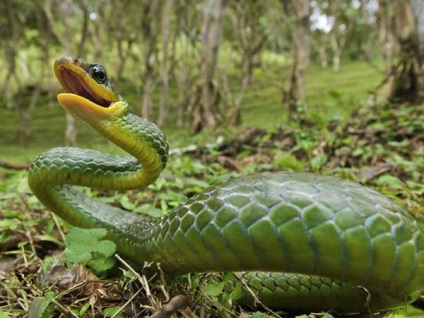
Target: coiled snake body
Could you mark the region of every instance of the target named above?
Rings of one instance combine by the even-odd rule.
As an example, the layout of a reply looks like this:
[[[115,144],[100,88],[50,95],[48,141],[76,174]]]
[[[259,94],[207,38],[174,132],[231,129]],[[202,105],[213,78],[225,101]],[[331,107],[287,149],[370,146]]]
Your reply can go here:
[[[133,189],[147,186],[155,181],[166,164],[168,146],[164,135],[155,125],[128,112],[128,105],[112,88],[102,66],[65,56],[55,62],[55,72],[66,93],[58,95],[59,103],[71,114],[87,122],[108,139],[130,153],[134,157],[126,158],[75,148],[56,148],[42,154],[33,162],[29,174],[30,187],[39,200],[55,213],[73,225],[88,228],[106,228],[110,239],[116,243],[120,253],[137,262],[158,262],[165,272],[245,271],[261,271],[239,274],[257,294],[260,300],[269,306],[297,310],[320,310],[333,309],[343,312],[375,311],[398,306],[415,300],[424,289],[424,236],[413,217],[383,195],[352,182],[333,177],[302,173],[264,173],[238,178],[207,189],[161,218],[152,218],[134,214],[98,202],[81,194],[72,185],[109,189]],[[249,301],[246,293],[240,302]]]

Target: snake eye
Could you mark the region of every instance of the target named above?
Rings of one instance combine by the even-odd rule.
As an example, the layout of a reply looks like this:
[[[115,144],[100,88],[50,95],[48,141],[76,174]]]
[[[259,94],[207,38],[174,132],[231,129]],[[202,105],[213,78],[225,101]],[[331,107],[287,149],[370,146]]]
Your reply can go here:
[[[101,65],[97,64],[96,64],[92,66],[91,70],[91,74],[94,80],[100,84],[104,84],[107,80],[107,75],[106,71]]]

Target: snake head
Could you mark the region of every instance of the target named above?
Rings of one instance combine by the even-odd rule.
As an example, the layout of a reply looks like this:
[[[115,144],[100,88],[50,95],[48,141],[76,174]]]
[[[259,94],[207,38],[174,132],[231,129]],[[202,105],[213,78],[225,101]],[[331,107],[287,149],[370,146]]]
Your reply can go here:
[[[65,92],[58,95],[58,100],[64,109],[75,117],[82,119],[92,124],[101,120],[111,120],[118,117],[128,110],[127,104],[114,89],[109,80],[106,71],[102,65],[89,63],[80,58],[75,58],[68,56],[59,58],[55,61],[54,68],[55,74],[59,81]]]

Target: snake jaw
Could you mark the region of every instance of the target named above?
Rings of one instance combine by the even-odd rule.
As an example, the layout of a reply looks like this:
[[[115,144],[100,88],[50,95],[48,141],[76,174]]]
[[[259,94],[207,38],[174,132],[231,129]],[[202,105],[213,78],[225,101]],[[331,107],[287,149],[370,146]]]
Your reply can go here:
[[[89,123],[95,127],[103,122],[112,122],[116,119],[120,117],[128,111],[128,104],[124,101],[119,101],[111,103],[107,108],[103,107],[100,107],[95,103],[81,96],[75,94],[69,93],[62,93],[57,96],[58,101],[63,108],[68,112],[75,117],[83,120]]]

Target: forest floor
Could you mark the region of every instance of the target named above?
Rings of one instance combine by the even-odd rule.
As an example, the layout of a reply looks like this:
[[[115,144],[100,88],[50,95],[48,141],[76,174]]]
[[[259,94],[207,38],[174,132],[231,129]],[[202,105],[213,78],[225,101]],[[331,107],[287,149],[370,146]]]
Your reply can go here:
[[[368,93],[378,85],[382,77],[371,65],[357,62],[348,64],[337,74],[330,70],[311,69],[308,75],[308,93],[306,106],[300,108],[299,120],[295,123],[288,122],[280,102],[280,86],[269,84],[278,82],[278,75],[271,79],[258,72],[242,106],[244,125],[238,128],[222,129],[215,133],[190,137],[186,134],[187,128],[164,127],[173,149],[195,143],[197,148],[189,152],[172,154],[162,177],[145,191],[112,192],[108,191],[88,191],[100,200],[138,213],[159,216],[209,185],[242,174],[282,170],[305,171],[336,175],[358,181],[381,192],[405,207],[424,224],[424,105],[419,106],[383,104],[367,105]],[[236,316],[249,317],[286,316],[286,313],[274,313],[262,307],[251,309],[238,307],[235,303],[236,295],[232,290],[235,278],[228,273],[186,275],[175,277],[158,274],[149,277],[149,271],[139,269],[99,247],[104,234],[100,231],[94,235],[72,228],[44,208],[30,192],[26,180],[27,170],[0,169],[0,317],[140,317],[144,316],[167,317],[172,313],[185,317]],[[1,158],[9,161],[30,162],[36,154],[51,147],[62,145],[63,113],[60,108],[44,105],[34,111],[34,140],[20,147],[15,139],[16,121],[13,111],[0,109],[0,116],[5,119],[6,126],[0,127]],[[80,145],[113,152],[112,146],[81,125]],[[408,306],[380,315],[387,317],[423,317],[422,303],[415,306]],[[75,255],[84,254],[89,256],[78,260]],[[325,314],[314,314],[319,318]]]

